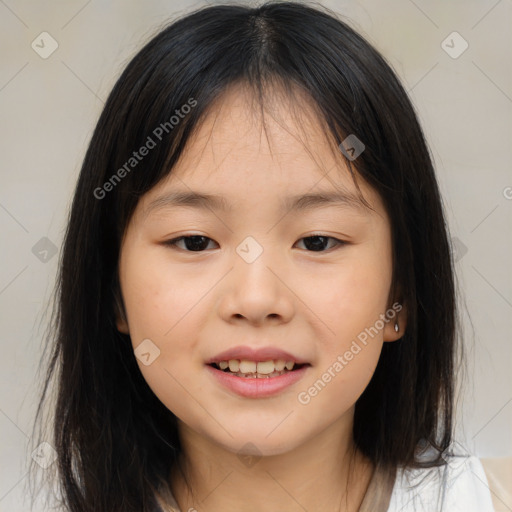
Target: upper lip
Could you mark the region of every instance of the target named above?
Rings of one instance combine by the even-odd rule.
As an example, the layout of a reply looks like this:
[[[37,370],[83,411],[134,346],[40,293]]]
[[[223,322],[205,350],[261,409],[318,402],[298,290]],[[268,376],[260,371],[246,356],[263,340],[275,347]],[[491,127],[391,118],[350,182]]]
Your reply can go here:
[[[302,364],[307,363],[307,361],[290,353],[275,347],[269,346],[258,348],[252,348],[248,346],[237,346],[226,350],[218,354],[206,361],[206,364],[216,363],[221,361],[238,360],[245,360],[259,362],[274,360],[292,361],[297,364]]]

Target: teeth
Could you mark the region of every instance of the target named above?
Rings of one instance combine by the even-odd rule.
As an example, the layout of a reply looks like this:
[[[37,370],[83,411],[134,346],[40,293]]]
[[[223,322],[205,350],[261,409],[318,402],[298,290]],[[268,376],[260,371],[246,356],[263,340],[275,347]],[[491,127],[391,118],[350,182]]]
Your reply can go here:
[[[240,361],[238,360],[229,360],[229,368],[231,372],[235,373],[239,371],[239,367]]]
[[[252,373],[256,372],[257,364],[257,363],[253,361],[241,360],[240,363],[239,368],[239,372],[242,373]]]
[[[286,363],[284,360],[279,360],[275,361],[275,369],[276,371],[280,371],[284,370]]]
[[[279,372],[283,372],[285,369],[291,371],[295,365],[294,361],[272,360],[258,362],[246,360],[239,360],[233,359],[228,361],[219,361],[217,364],[221,370],[225,370],[229,367],[229,372],[236,374],[257,374],[257,376],[267,376]]]
[[[257,373],[266,375],[272,373],[274,370],[274,363],[271,359],[270,361],[260,362],[257,363]]]

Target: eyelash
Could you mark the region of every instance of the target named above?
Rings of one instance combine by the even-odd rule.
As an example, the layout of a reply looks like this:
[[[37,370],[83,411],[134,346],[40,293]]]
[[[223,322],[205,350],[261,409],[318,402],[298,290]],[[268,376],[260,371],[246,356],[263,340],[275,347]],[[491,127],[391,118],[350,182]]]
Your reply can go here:
[[[185,239],[189,238],[198,237],[213,241],[211,238],[201,235],[193,234],[188,235],[184,235],[164,242],[164,245],[168,246],[174,249],[181,250],[185,252],[194,253],[200,253],[206,251],[191,251],[186,249],[182,249],[177,247],[177,243]],[[315,252],[324,253],[348,244],[348,242],[329,236],[321,234],[312,234],[299,240],[314,238],[322,238],[334,240],[337,243],[329,249],[321,251],[307,251],[315,253]]]

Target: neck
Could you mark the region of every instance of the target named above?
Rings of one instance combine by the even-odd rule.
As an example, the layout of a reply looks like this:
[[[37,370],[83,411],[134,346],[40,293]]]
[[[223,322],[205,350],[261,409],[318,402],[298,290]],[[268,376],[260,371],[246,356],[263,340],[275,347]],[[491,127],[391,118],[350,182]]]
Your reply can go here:
[[[283,454],[263,456],[244,456],[230,451],[204,438],[182,424],[180,430],[183,449],[180,466],[182,470],[174,469],[171,478],[171,490],[182,511],[197,510],[204,512],[239,512],[242,503],[245,512],[299,511],[318,512],[322,511],[357,512],[363,499],[374,469],[372,463],[355,449],[352,439],[351,426],[334,423],[323,432],[292,450]],[[183,474],[189,485],[188,489]]]

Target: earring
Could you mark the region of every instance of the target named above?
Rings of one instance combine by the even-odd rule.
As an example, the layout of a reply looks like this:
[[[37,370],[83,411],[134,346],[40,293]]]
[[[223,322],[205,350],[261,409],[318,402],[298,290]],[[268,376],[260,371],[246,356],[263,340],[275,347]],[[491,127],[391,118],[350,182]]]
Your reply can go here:
[[[395,325],[394,326],[395,332],[399,332],[399,328],[398,323],[399,322],[395,321]]]

